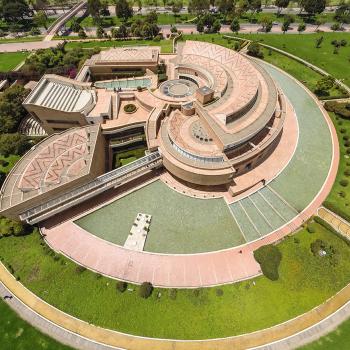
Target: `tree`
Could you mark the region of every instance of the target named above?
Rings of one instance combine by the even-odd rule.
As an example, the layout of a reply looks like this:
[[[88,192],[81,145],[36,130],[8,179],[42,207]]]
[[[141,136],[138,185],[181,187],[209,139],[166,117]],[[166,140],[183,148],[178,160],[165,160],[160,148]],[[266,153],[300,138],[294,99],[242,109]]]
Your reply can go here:
[[[218,20],[215,20],[211,28],[211,30],[213,33],[217,33],[220,32],[221,28],[221,25],[220,20],[216,19]]]
[[[237,33],[240,29],[240,25],[238,17],[234,17],[234,18],[231,23],[230,27],[231,31]]]
[[[172,7],[172,11],[175,17],[176,16],[180,13],[180,12],[183,6],[183,1],[181,0],[176,0],[175,2],[174,0]]]
[[[261,50],[261,48],[259,44],[255,42],[252,42],[249,46],[247,52],[247,54],[254,57],[263,58],[264,56]]]
[[[79,32],[82,28],[80,24],[76,18],[74,16],[71,22],[70,29],[74,32]]]
[[[291,22],[287,19],[286,18],[282,24],[282,27],[281,28],[284,34],[289,30],[290,23]]]
[[[100,39],[104,37],[105,33],[104,29],[100,26],[99,25],[96,31],[97,38],[101,38]]]
[[[315,24],[316,26],[315,31],[318,31],[319,27],[327,22],[326,21],[326,20],[322,18],[318,18],[317,20],[316,18]]]
[[[277,11],[278,16],[280,15],[283,8],[287,8],[289,6],[290,0],[275,0],[275,4],[278,8],[278,13]]]
[[[127,1],[128,0],[116,0],[115,7],[116,12],[116,16],[119,18],[121,18],[126,21],[129,18],[133,16],[133,12],[132,8]]]
[[[191,13],[195,13],[198,15],[203,13],[209,10],[210,5],[210,1],[208,0],[190,0],[189,3],[188,7],[188,11]]]
[[[157,23],[158,19],[158,15],[156,11],[152,10],[154,11],[151,11],[146,15],[145,20],[146,23],[153,24]]]
[[[121,38],[126,38],[128,35],[128,29],[126,25],[125,24],[121,24],[118,29],[116,33],[116,37]]]
[[[7,157],[12,154],[15,155],[23,155],[31,146],[30,141],[27,136],[22,135],[18,133],[14,133],[10,134],[0,134],[0,155]]]
[[[150,297],[153,291],[153,285],[149,282],[143,282],[140,287],[139,292],[139,294],[141,297],[146,299],[146,298]]]
[[[100,0],[88,0],[87,3],[87,9],[89,13],[94,20],[95,23],[98,23],[100,18],[100,12],[102,8],[102,5]]]
[[[316,84],[315,93],[320,96],[328,96],[329,94],[329,89],[330,91],[333,87],[335,83],[335,79],[333,77],[329,76],[325,76],[318,80]]]
[[[39,11],[34,15],[33,20],[33,22],[39,27],[44,27],[46,29],[48,28],[47,23],[48,23],[48,19],[47,16],[44,11]]]
[[[79,38],[84,39],[88,38],[87,37],[87,35],[83,28],[81,28],[78,33]]]
[[[303,0],[304,9],[308,14],[309,16],[322,13],[325,9],[326,5],[326,0]]]
[[[343,4],[337,8],[335,12],[335,19],[340,23],[341,27],[342,27],[344,23],[349,24],[350,22],[350,4]]]
[[[9,23],[17,23],[24,20],[24,19],[28,17],[32,17],[33,13],[31,9],[29,7],[25,0],[11,0],[13,1],[2,0],[1,5],[0,3],[1,14],[5,21]]]
[[[101,6],[100,13],[101,16],[110,16],[110,12],[108,7],[109,3],[108,5],[108,0],[105,0],[101,2]]]
[[[28,94],[28,90],[24,89],[21,85],[15,85],[5,90],[5,91],[0,97],[0,133],[11,133],[16,132],[19,125],[21,121],[27,114],[27,112],[24,108],[22,104]]]
[[[271,31],[273,24],[271,17],[267,15],[263,15],[260,20],[260,24],[262,25],[262,30],[267,33]]]
[[[199,33],[202,33],[204,30],[204,23],[203,19],[200,18],[197,22],[196,28]]]
[[[298,29],[297,29],[299,34],[305,31],[306,29],[306,24],[303,22],[301,22],[298,27]]]
[[[316,45],[315,44],[316,48],[320,48],[324,39],[324,37],[322,36],[318,38],[317,37],[315,41]]]
[[[222,14],[226,15],[235,11],[235,2],[232,0],[219,0],[218,3],[218,9]]]

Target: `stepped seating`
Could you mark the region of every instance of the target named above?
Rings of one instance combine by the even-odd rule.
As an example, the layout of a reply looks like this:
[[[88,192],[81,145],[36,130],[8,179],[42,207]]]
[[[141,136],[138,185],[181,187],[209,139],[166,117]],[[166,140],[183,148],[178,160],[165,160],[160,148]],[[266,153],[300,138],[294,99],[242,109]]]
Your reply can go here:
[[[276,192],[267,186],[262,189],[249,196],[230,205],[231,211],[244,236],[247,241],[252,241],[260,238],[267,234],[276,230],[290,222],[293,218],[299,214],[296,209],[291,206]]]
[[[53,109],[60,110],[67,112],[71,112],[75,110],[78,102],[80,98],[84,92],[84,90],[78,89],[72,86],[62,84],[55,82],[48,82],[47,86],[44,88],[43,93],[39,97],[36,102],[36,104],[49,108]]]
[[[45,130],[42,127],[40,123],[37,119],[30,115],[28,116],[22,120],[18,130],[20,133],[25,135],[34,137],[37,136],[45,136],[46,134]]]

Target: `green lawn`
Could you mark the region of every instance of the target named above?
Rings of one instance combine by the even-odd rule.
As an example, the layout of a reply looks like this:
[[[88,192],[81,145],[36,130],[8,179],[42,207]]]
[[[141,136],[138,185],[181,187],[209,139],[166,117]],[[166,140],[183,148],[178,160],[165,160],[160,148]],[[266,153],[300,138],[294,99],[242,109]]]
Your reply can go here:
[[[0,44],[9,43],[16,43],[27,42],[31,42],[42,41],[44,37],[42,36],[33,36],[29,37],[24,37],[9,39],[0,38]]]
[[[130,40],[124,41],[108,40],[106,41],[101,41],[79,42],[68,42],[66,46],[67,50],[73,48],[80,46],[84,48],[91,48],[95,47],[108,48],[114,47],[131,46],[143,45],[144,46],[160,46],[162,53],[172,53],[172,44],[173,44],[172,40],[162,40],[158,41],[148,40]]]
[[[145,155],[145,151],[148,147],[142,147],[131,150],[119,152],[114,154],[114,159],[113,164],[114,162],[114,168],[122,166],[128,164],[133,161],[144,156]]]
[[[316,341],[310,344],[303,347],[299,348],[299,350],[348,350],[350,346],[350,318],[348,320],[341,324],[337,329]]]
[[[296,55],[325,70],[336,78],[344,79],[346,84],[350,85],[350,71],[349,67],[350,61],[350,37],[349,33],[317,33],[305,35],[293,34],[284,35],[276,34],[256,34],[248,35],[239,34],[240,37],[258,41],[275,47]],[[334,39],[339,41],[345,39],[348,43],[346,47],[341,47],[338,54],[333,54],[334,48],[331,43]],[[320,49],[315,48],[315,40],[322,36],[325,37]]]
[[[1,325],[0,330],[0,338],[1,350],[27,350],[31,349],[40,350],[68,350],[72,348],[61,344],[43,334],[39,331],[20,318],[4,301],[0,300],[0,321]]]
[[[26,59],[25,58],[30,54],[27,52],[16,52],[12,53],[0,53],[0,72],[5,72],[13,70],[18,64],[19,64]]]
[[[340,183],[341,180],[350,180],[349,176],[345,175],[345,171],[350,169],[350,156],[347,152],[349,148],[349,144],[344,140],[344,137],[348,136],[350,140],[350,121],[336,116],[334,113],[330,113],[330,115],[336,128],[339,141],[340,153],[340,161],[336,180],[333,186],[332,190],[327,199],[326,204],[330,204],[332,208],[340,215],[345,217],[350,216],[350,185],[346,186],[342,186]]]
[[[122,294],[116,291],[115,282],[86,270],[82,272],[73,262],[59,255],[51,254],[36,233],[22,237],[8,237],[0,240],[0,254],[4,262],[10,263],[21,282],[45,301],[79,318],[100,326],[140,335],[167,338],[197,339],[229,336],[250,332],[277,324],[303,313],[322,303],[350,282],[350,250],[345,242],[316,223],[316,233],[310,234],[305,229],[296,234],[297,240],[292,237],[287,238],[279,246],[283,256],[280,268],[280,280],[272,282],[263,277],[220,287],[223,292],[222,297],[217,294],[217,288],[202,289],[198,291],[188,290],[178,290],[176,298],[171,298],[168,291],[156,288],[151,298],[144,300],[137,295],[138,287],[128,286],[134,291],[127,291]],[[335,248],[337,265],[333,266],[329,257],[313,256],[310,250],[310,243],[319,238]]]
[[[5,157],[0,155],[0,171],[6,173],[6,174],[9,173],[9,172],[15,164],[20,158],[20,156],[16,155],[10,155],[9,157]],[[4,162],[6,163],[3,163]]]
[[[188,14],[181,15],[176,17],[172,14],[167,14],[161,13],[163,14],[158,14],[158,18],[157,25],[166,25],[173,24],[186,23],[196,17],[194,16],[196,15]],[[106,17],[102,17],[102,25],[104,28],[118,26],[122,24],[122,22],[120,18],[113,16],[108,16]],[[89,16],[85,18],[80,23],[82,27],[96,27],[96,25],[93,21],[93,17]],[[139,19],[143,20],[146,16],[135,14],[132,19],[134,21]],[[69,27],[71,21],[69,21],[66,26]]]

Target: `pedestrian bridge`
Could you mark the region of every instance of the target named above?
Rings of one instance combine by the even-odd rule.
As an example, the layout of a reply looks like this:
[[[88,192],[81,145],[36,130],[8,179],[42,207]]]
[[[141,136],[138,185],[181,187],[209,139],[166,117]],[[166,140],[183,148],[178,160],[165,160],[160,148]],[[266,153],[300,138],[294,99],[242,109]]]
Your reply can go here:
[[[74,189],[48,201],[40,205],[30,209],[20,214],[20,219],[27,222],[29,224],[35,224],[87,200],[113,187],[117,187],[122,185],[149,172],[151,169],[156,168],[162,165],[162,157],[159,151],[156,151],[134,161],[124,166],[118,168],[100,176],[94,180],[84,185],[82,185]]]

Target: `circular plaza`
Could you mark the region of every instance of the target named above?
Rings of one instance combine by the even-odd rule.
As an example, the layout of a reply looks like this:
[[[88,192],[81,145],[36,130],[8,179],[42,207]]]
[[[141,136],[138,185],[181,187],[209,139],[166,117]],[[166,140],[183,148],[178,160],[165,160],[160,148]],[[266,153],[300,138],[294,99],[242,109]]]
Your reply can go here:
[[[164,92],[172,87],[182,96],[185,84],[177,86],[173,80],[160,84],[159,90],[135,92],[135,100],[139,107],[136,114],[147,105],[152,112],[145,127],[148,151],[159,149],[164,168],[158,168],[143,179],[138,179],[95,197],[42,223],[41,230],[51,248],[68,256],[79,264],[104,275],[134,283],[149,281],[156,286],[169,287],[198,287],[219,285],[250,278],[262,273],[252,254],[258,247],[278,241],[298,228],[312,216],[326,197],[334,180],[338,159],[335,133],[323,109],[306,89],[285,73],[269,65],[249,59],[229,50],[215,45],[193,42],[184,45],[180,54],[171,58],[166,64],[175,70],[180,82],[196,81],[197,90],[179,99]],[[130,232],[140,212],[151,217],[147,231],[135,235]],[[203,46],[211,48],[213,57],[202,57]],[[209,103],[203,100],[203,92],[211,94]],[[201,63],[198,69],[193,68],[195,59]]]
[[[92,55],[81,68],[74,80],[49,73],[36,83],[24,102],[24,107],[39,120],[48,135],[18,161],[6,179],[0,196],[1,214],[39,227],[38,232],[19,238],[4,240],[1,258],[10,263],[17,281],[10,276],[5,282],[16,288],[40,309],[39,316],[55,320],[57,327],[72,330],[76,337],[93,338],[99,345],[141,349],[148,345],[165,349],[190,346],[199,349],[232,346],[242,349],[254,347],[281,340],[326,319],[334,308],[333,296],[339,291],[340,299],[349,294],[348,288],[342,289],[349,276],[347,243],[315,220],[314,216],[328,195],[336,177],[339,159],[337,134],[328,115],[312,93],[287,73],[267,63],[218,45],[196,41],[178,42],[176,54],[162,55],[158,47],[114,48]],[[255,253],[267,247],[280,253],[276,279],[267,273]],[[322,256],[311,248],[322,239]]]

